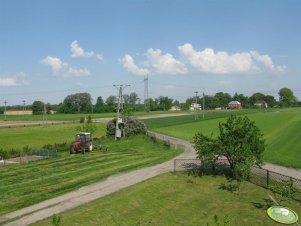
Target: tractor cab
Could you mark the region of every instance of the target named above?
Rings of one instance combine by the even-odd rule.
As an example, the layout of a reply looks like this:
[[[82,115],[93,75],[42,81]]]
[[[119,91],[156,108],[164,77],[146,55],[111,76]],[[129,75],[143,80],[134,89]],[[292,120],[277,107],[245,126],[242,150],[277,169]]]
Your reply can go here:
[[[76,134],[75,139],[70,146],[70,154],[71,154],[79,152],[84,153],[87,151],[91,151],[93,150],[92,139],[91,133],[85,132],[80,132]]]

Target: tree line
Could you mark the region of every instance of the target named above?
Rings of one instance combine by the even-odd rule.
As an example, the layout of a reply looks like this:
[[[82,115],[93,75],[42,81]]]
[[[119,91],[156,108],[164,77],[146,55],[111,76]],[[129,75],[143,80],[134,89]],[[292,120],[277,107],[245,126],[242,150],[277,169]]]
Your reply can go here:
[[[34,114],[42,114],[46,111],[48,114],[52,112],[65,113],[95,113],[116,112],[117,101],[117,97],[113,95],[107,97],[105,102],[101,96],[97,97],[96,104],[93,105],[91,95],[88,93],[77,93],[66,96],[61,104],[53,105],[49,103],[45,103],[39,100],[34,101],[31,105],[26,106],[26,110],[32,110]],[[205,95],[197,98],[197,103],[202,105],[204,99],[205,109],[227,108],[230,101],[234,100],[240,102],[243,108],[255,108],[254,104],[259,100],[265,101],[269,107],[284,107],[301,106],[301,102],[298,102],[292,90],[288,88],[283,88],[278,91],[279,100],[277,100],[271,95],[266,95],[259,92],[255,93],[250,96],[247,96],[243,94],[236,93],[232,96],[228,93],[218,92],[213,95]],[[156,98],[150,98],[145,101],[146,104],[143,103],[137,93],[131,92],[132,93],[123,95],[123,107],[122,111],[125,113],[140,111],[165,111],[170,110],[172,106],[174,106],[182,110],[189,110],[192,103],[195,103],[196,97],[191,97],[181,104],[179,100],[175,100],[166,96],[160,96]],[[23,110],[25,106],[19,105],[17,106],[7,106],[7,110]],[[4,107],[0,107],[0,113],[4,113]]]

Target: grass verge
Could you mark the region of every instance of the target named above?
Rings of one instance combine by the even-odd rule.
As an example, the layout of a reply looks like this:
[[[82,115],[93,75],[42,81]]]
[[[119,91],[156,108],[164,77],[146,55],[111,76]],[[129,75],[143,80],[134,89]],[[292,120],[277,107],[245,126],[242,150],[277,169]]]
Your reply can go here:
[[[271,202],[266,192],[266,190],[248,182],[243,182],[239,192],[232,193],[228,191],[220,189],[221,184],[228,182],[225,177],[219,176],[188,177],[186,173],[169,173],[154,178],[130,187],[103,198],[94,201],[71,210],[60,214],[62,225],[90,225],[88,226],[99,225],[121,226],[130,225],[154,225],[158,226],[173,225],[207,225],[207,223],[213,223],[213,216],[217,215],[222,219],[227,215],[230,219],[230,225],[257,226],[265,226],[269,225],[273,226],[280,225],[269,219],[266,213],[266,209],[270,206]],[[281,203],[293,209],[300,215],[301,213],[301,208],[300,204],[293,201],[285,201]],[[51,218],[32,224],[38,226],[47,225],[51,225]]]

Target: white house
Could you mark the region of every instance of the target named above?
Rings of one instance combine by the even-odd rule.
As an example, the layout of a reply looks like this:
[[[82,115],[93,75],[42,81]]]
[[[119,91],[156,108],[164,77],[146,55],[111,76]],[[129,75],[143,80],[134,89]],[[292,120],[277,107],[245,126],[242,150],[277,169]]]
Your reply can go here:
[[[193,103],[190,105],[190,109],[191,111],[195,110],[195,108],[199,110],[202,110],[202,108],[201,104]]]

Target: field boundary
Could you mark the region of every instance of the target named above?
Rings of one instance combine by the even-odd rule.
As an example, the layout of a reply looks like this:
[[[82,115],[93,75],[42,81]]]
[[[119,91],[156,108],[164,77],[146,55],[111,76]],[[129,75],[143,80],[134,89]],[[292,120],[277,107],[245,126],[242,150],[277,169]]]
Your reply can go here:
[[[261,187],[268,189],[281,186],[285,182],[291,182],[291,189],[298,188],[300,191],[297,195],[293,196],[295,200],[301,202],[301,184],[301,180],[290,176],[285,175],[256,166],[252,166],[250,174],[248,181]],[[230,167],[227,160],[222,158],[217,160],[216,162],[208,165],[203,165],[199,159],[174,159],[174,172],[180,171],[195,172],[193,171],[202,172],[207,172],[211,173],[220,172],[225,172],[229,171]]]

